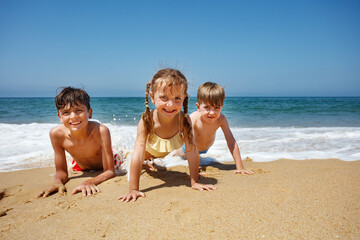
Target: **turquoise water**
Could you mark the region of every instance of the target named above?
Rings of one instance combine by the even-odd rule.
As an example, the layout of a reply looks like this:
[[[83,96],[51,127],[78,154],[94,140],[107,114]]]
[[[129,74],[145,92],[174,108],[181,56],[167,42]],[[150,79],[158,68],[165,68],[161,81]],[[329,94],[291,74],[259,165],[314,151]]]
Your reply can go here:
[[[360,127],[360,97],[328,97],[324,98],[314,97],[291,97],[287,98],[283,97],[278,98],[274,97],[230,97],[225,100],[223,112],[233,127],[344,127]],[[57,112],[54,103],[53,98],[0,98],[0,123],[28,124],[31,123],[58,123]],[[93,112],[93,117],[104,123],[110,123],[124,125],[136,125],[141,114],[144,110],[144,98],[91,98],[91,105]],[[195,101],[197,100],[192,98],[189,103],[189,113],[196,110]]]
[[[243,158],[249,157],[258,162],[273,161],[282,158],[296,159],[301,160],[315,158],[319,159],[336,158],[347,161],[360,160],[360,97],[328,97],[324,98],[314,97],[288,97],[228,97],[225,101],[223,112],[228,119],[233,134],[239,146]],[[0,171],[8,171],[49,166],[53,166],[53,152],[48,134],[51,128],[59,124],[59,121],[53,98],[0,98]],[[140,116],[144,110],[144,98],[92,98],[93,118],[102,122],[110,129],[113,146],[133,151],[134,147],[136,128]],[[232,161],[222,130],[218,130],[215,142],[206,155],[201,157],[202,160],[214,160],[222,162]],[[184,164],[184,161],[175,157],[168,157],[164,159],[165,166]],[[192,98],[189,104],[189,113],[196,110],[196,100]]]

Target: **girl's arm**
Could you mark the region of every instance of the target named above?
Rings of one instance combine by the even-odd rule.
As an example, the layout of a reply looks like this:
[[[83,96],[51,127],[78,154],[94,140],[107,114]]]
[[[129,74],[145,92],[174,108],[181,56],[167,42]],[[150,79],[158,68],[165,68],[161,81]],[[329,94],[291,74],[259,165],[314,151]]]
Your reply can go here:
[[[134,150],[131,160],[130,167],[130,176],[129,189],[129,193],[121,196],[117,199],[124,202],[128,202],[131,200],[135,201],[139,197],[145,197],[144,193],[139,191],[139,183],[141,170],[145,157],[145,152],[146,140],[147,136],[145,132],[144,123],[142,119],[141,119],[138,125],[137,134]]]
[[[189,137],[187,134],[187,127],[185,126],[184,125],[183,130],[185,145],[186,154],[188,161],[189,169],[191,181],[191,185],[193,189],[200,190],[215,190],[216,186],[209,184],[204,184],[198,183],[199,167],[199,153],[195,143],[195,136],[193,132],[193,140],[191,143]],[[188,120],[191,125],[191,121],[189,116],[187,116]]]
[[[235,169],[234,173],[241,173],[242,175],[247,174],[253,174],[254,172],[250,170],[245,170],[243,165],[239,148],[237,143],[231,131],[227,120],[225,116],[221,114],[220,119],[221,123],[220,125],[224,134],[229,150],[233,157],[236,167],[236,171]]]

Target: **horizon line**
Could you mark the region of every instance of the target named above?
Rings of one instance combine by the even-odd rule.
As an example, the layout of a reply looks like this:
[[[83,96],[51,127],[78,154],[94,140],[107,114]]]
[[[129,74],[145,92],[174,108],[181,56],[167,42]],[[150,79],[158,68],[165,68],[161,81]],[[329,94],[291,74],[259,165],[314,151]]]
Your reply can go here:
[[[353,95],[346,96],[342,95],[315,95],[303,96],[305,95],[281,96],[272,95],[266,96],[257,95],[251,96],[239,96],[232,95],[224,97],[227,98],[304,98],[308,97],[313,98],[327,98],[338,97],[347,98],[360,97],[360,95],[357,96]],[[29,98],[55,98],[55,96],[0,96],[0,99],[9,99],[14,98],[12,99]],[[90,96],[90,98],[144,98],[144,96]],[[196,98],[196,96],[191,97],[191,96],[188,97],[192,98]]]

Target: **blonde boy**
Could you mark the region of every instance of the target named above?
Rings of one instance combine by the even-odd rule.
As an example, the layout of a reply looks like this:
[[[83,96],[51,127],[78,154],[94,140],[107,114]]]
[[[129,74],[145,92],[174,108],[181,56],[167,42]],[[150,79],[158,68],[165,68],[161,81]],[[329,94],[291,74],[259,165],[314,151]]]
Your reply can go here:
[[[196,105],[198,110],[192,113],[190,116],[196,140],[196,145],[200,153],[206,153],[213,144],[214,143],[217,129],[221,127],[226,139],[229,150],[232,155],[236,165],[236,169],[233,173],[248,174],[254,174],[254,172],[250,170],[245,170],[242,161],[238,145],[233,136],[226,118],[221,112],[224,104],[225,94],[223,87],[215,83],[207,82],[199,86],[197,97],[197,101]],[[182,156],[184,155],[186,149],[182,148],[177,150],[176,154]]]
[[[55,162],[56,172],[53,184],[38,194],[38,197],[45,197],[54,192],[58,192],[62,195],[66,190],[64,185],[68,180],[68,172],[65,151],[71,155],[76,165],[73,170],[97,170],[104,169],[102,173],[95,177],[87,180],[73,190],[72,195],[80,191],[85,196],[95,194],[99,191],[97,185],[115,176],[114,165],[114,160],[112,151],[110,133],[107,127],[94,121],[88,121],[92,116],[92,110],[90,107],[90,96],[83,90],[70,87],[66,87],[56,96],[55,101],[61,125],[54,127],[50,132],[50,137],[55,156]]]

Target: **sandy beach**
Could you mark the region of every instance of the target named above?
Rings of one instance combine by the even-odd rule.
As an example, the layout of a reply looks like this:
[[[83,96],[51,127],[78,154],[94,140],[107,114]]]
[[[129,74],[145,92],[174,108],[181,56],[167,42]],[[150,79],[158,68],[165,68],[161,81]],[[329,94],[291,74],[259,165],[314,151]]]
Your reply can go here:
[[[200,182],[217,184],[218,190],[210,192],[192,190],[189,186],[189,178],[186,167],[173,167],[164,172],[142,173],[140,189],[148,196],[135,202],[124,203],[115,199],[128,191],[127,176],[118,176],[100,185],[101,192],[91,197],[84,197],[80,194],[70,195],[71,191],[84,180],[98,173],[78,173],[70,172],[70,179],[66,185],[68,194],[64,196],[54,194],[47,198],[38,199],[34,196],[51,183],[55,168],[46,168],[0,173],[0,239],[187,239],[191,238],[196,239],[360,239],[360,161],[348,162],[335,159],[319,160],[304,160],[298,161],[285,159],[272,162],[260,162],[244,161],[245,167],[256,171],[255,175],[247,176],[233,175],[234,164],[217,164],[205,167],[206,177]]]

